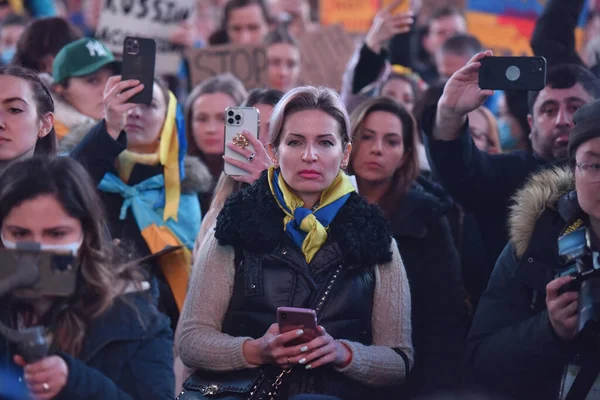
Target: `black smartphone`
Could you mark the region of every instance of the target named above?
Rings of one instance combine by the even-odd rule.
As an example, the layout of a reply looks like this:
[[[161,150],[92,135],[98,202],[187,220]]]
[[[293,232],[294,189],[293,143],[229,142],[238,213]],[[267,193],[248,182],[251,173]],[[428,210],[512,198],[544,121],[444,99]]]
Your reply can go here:
[[[546,84],[546,75],[547,63],[545,57],[487,57],[481,60],[481,66],[479,70],[479,86],[481,89],[498,90],[525,90],[538,91],[543,89]]]
[[[77,266],[75,257],[71,254],[62,254],[37,250],[9,249],[0,249],[0,282],[7,282],[11,281],[22,284],[17,289],[13,291],[13,295],[18,298],[38,298],[42,296],[52,296],[67,297],[72,295],[76,290],[77,278]]]
[[[122,81],[133,79],[138,80],[145,86],[143,90],[132,97],[128,102],[139,104],[144,104],[149,105],[152,101],[154,81],[156,57],[156,42],[152,39],[137,37],[125,37],[123,48],[122,73]]]

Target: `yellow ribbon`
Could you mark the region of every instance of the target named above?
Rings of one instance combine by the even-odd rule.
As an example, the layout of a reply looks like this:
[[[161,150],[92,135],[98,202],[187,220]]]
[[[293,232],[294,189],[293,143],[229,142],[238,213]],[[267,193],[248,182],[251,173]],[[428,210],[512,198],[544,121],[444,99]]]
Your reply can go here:
[[[156,151],[150,154],[142,154],[126,150],[119,154],[117,166],[120,178],[127,183],[135,164],[154,165],[162,164],[165,184],[165,204],[163,218],[165,221],[170,217],[177,222],[180,196],[179,147],[176,122],[177,104],[177,100],[173,93],[169,91],[169,100],[166,117],[159,137],[160,143]]]

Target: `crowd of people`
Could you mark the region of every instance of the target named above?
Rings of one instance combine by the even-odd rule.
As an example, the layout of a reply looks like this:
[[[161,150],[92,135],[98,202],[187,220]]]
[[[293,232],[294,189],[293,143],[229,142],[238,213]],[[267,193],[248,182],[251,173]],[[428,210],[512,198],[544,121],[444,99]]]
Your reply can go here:
[[[95,35],[103,5],[101,0],[63,1],[0,1],[0,255],[5,263],[32,241],[44,252],[67,253],[76,260],[76,285],[68,296],[48,294],[26,297],[0,292],[0,323],[20,333],[42,326],[49,346],[46,355],[32,360],[10,334],[0,336],[0,399],[198,399],[202,397],[260,400],[301,399],[564,399],[572,386],[582,400],[595,388],[598,331],[583,338],[581,316],[600,322],[586,307],[600,302],[600,298],[584,298],[573,286],[574,260],[559,256],[559,240],[584,229],[587,241],[583,255],[598,258],[600,243],[600,3],[581,0],[548,0],[531,36],[532,53],[547,58],[546,84],[540,91],[483,91],[477,82],[482,59],[495,56],[471,32],[463,10],[441,6],[424,16],[418,1],[409,12],[395,12],[400,0],[381,8],[346,65],[341,87],[311,86],[302,81],[300,37],[320,29],[316,0],[197,0],[194,13],[173,32],[170,41],[181,48],[201,48],[223,44],[266,46],[268,85],[250,90],[235,76],[226,72],[191,86],[189,64],[182,62],[177,75],[155,76],[149,105],[130,101],[146,87],[140,81],[122,79],[120,59]],[[256,135],[243,130],[231,142],[225,138],[226,108],[254,107],[261,117]],[[314,336],[304,340],[306,326],[282,332],[276,315],[280,307],[312,308],[319,324]],[[581,47],[575,46],[580,14],[586,14]],[[225,174],[226,166],[234,166],[244,174]]]

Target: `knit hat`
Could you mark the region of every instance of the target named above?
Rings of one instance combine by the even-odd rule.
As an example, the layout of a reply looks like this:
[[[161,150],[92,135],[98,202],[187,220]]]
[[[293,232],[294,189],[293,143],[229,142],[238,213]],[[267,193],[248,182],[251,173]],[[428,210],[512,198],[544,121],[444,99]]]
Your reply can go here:
[[[573,158],[578,147],[583,143],[589,140],[600,136],[600,98],[580,108],[573,116],[573,121],[575,126],[570,135],[569,140],[568,149],[569,157]]]
[[[108,65],[113,64],[117,72],[120,70],[119,65],[115,60],[113,53],[109,50],[100,42],[94,39],[86,38],[82,38],[63,47],[56,56],[53,62],[53,73],[54,83],[61,83],[69,77],[78,77],[87,75],[95,72]]]

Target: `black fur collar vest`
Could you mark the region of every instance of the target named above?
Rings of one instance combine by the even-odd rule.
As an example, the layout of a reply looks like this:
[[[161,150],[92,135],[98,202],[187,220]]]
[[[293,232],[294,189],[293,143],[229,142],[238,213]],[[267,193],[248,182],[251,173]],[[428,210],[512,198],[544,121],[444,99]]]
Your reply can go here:
[[[275,201],[269,187],[266,170],[253,185],[231,196],[218,216],[215,231],[215,236],[221,245],[230,245],[236,249],[259,253],[270,253],[283,245],[285,237],[283,226],[284,214]],[[388,224],[379,207],[369,204],[356,193],[353,193],[329,226],[328,239],[337,243],[343,255],[343,260],[348,268],[364,268],[391,261],[391,234]]]

